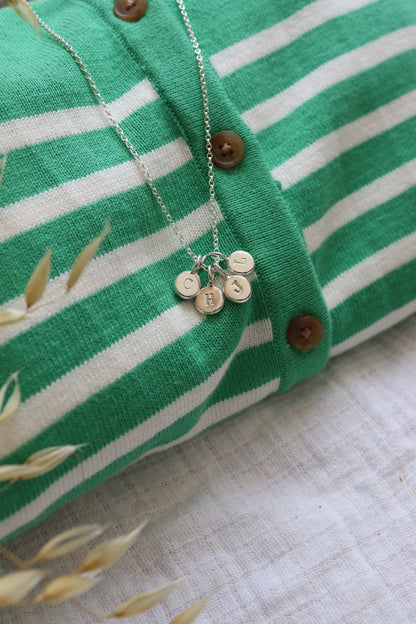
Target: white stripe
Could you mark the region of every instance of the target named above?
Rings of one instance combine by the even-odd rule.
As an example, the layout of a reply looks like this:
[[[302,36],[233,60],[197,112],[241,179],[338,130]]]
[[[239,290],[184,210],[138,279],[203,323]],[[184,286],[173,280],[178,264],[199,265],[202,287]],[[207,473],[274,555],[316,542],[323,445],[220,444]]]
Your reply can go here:
[[[226,48],[210,57],[211,62],[221,78],[291,43],[306,33],[332,19],[375,2],[376,0],[327,0],[319,0],[310,4],[281,22]]]
[[[193,302],[185,302],[168,310],[146,324],[95,355],[22,403],[11,424],[0,438],[0,458],[16,449],[92,396],[111,384],[199,324],[202,320],[201,315],[197,312]],[[269,321],[253,325],[251,330],[247,330],[242,344],[245,348],[271,340],[271,326]],[[258,334],[253,334],[256,329]]]
[[[161,230],[94,258],[90,262],[86,271],[86,279],[82,279],[64,296],[69,271],[62,273],[49,281],[42,301],[29,312],[27,319],[21,322],[2,327],[0,334],[0,345],[5,343],[68,307],[86,298],[120,280],[150,265],[166,258],[181,248],[180,241],[169,226]],[[210,214],[208,204],[204,204],[177,222],[178,226],[183,233],[186,244],[190,243],[201,236],[211,228]],[[5,303],[4,308],[25,309],[24,293],[18,297]],[[219,224],[223,218],[218,206]]]
[[[322,218],[303,230],[303,235],[310,255],[314,252],[336,231],[360,216],[380,205],[398,196],[416,185],[416,158],[344,198],[335,204],[326,212]]]
[[[6,153],[12,150],[54,139],[109,127],[109,121],[101,106],[102,105],[93,105],[60,110],[14,119],[0,124],[0,151]],[[114,118],[120,122],[141,107],[156,100],[159,96],[152,86],[148,79],[144,79],[119,98],[108,104]]]
[[[211,396],[226,374],[237,353],[272,341],[273,337],[271,323],[269,319],[253,323],[245,328],[239,343],[235,349],[220,368],[205,381],[190,390],[164,408],[153,415],[134,429],[140,435],[131,437],[130,433],[124,435],[123,453],[129,452],[145,441],[149,440],[174,423],[180,418],[198,407]],[[198,429],[198,424],[189,432],[178,440],[191,437],[206,426],[209,426],[209,422],[204,426]],[[216,404],[221,407],[222,401]],[[210,408],[205,413],[210,412],[212,408]],[[114,444],[110,443],[106,448]],[[244,399],[242,401],[244,408]]]
[[[324,166],[342,154],[414,116],[416,108],[416,89],[366,115],[342,127],[323,137],[305,148],[279,166],[271,170],[272,178],[281,181],[283,188],[288,188]]]
[[[340,354],[371,338],[396,324],[407,317],[416,312],[416,300],[414,300],[387,315],[368,327],[340,343],[332,347],[329,355],[332,357]]]
[[[84,177],[64,183],[56,187],[6,206],[0,210],[0,242],[90,204],[125,191],[144,185],[145,181],[141,170],[135,161],[131,160],[110,168],[98,171]],[[181,137],[142,156],[142,158],[155,180],[169,173],[182,166],[193,157],[186,143]]]
[[[32,438],[93,395],[114,382],[196,326],[203,319],[192,303],[175,306],[97,354],[22,403],[11,425],[2,434],[0,441],[0,457],[5,456]]]
[[[263,399],[272,393],[277,392],[279,385],[280,379],[277,378],[255,389],[225,400],[216,403],[206,410],[193,428],[183,436],[174,441],[148,450],[141,458],[159,451],[167,449],[194,437],[209,427],[221,421],[225,418],[243,410]]]
[[[82,466],[86,480],[101,471],[117,459],[127,454],[180,418],[187,412],[182,413],[175,410],[170,415],[171,421],[166,422],[161,418],[162,412],[152,417],[153,421],[157,416],[157,421],[150,424],[148,420],[140,424],[119,438],[113,441],[92,456],[84,460]],[[55,501],[71,490],[81,482],[82,475],[79,467],[75,467],[54,482],[34,500],[9,517],[0,524],[0,540],[13,531],[34,519]],[[203,418],[204,428],[256,403],[278,389],[279,380],[275,379],[253,390],[229,399],[221,401],[209,408]],[[270,334],[269,321],[261,321],[246,328],[243,334],[242,341],[247,341],[247,346],[238,346],[236,351],[252,346],[254,337],[258,334],[259,340],[265,342],[272,339]],[[185,410],[192,404],[198,405],[202,403],[200,393],[201,386],[197,386],[192,392],[194,396],[186,405]],[[202,429],[198,425],[191,430],[194,436]],[[188,433],[177,441],[190,437]],[[220,370],[225,374],[224,365]]]
[[[241,115],[252,131],[256,133],[280,121],[310,99],[332,86],[346,79],[356,75],[404,52],[414,49],[416,36],[416,26],[410,26],[394,32],[333,59],[322,65],[279,94],[261,103]]]
[[[416,232],[415,232],[391,244],[358,263],[332,280],[322,289],[322,293],[330,310],[342,303],[354,294],[379,279],[403,265],[413,260],[416,256]]]

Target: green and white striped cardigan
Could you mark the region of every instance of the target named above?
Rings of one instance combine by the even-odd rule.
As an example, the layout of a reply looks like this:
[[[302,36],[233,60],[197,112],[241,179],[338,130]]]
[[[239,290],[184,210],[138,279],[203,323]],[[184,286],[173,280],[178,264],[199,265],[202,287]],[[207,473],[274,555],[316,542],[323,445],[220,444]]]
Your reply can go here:
[[[179,299],[172,288],[177,272],[190,268],[189,259],[161,213],[132,158],[107,121],[73,58],[44,31],[41,39],[8,8],[0,10],[0,152],[9,154],[0,194],[0,289],[2,306],[22,309],[24,288],[36,264],[50,246],[53,250],[52,276],[44,295],[27,320],[0,328],[0,387],[18,369],[22,397],[20,408],[0,426],[0,465],[22,463],[34,452],[51,446],[83,443],[84,488],[89,489],[142,456],[177,444],[269,395],[286,389],[321,370],[329,359],[401,320],[415,310],[416,96],[416,3],[412,0],[257,0],[253,2],[186,0],[187,9],[205,59],[213,134],[222,130],[236,131],[245,141],[245,158],[235,169],[215,169],[221,247],[226,254],[240,248],[249,251],[256,260],[252,299],[243,305],[227,304],[220,314],[202,318],[191,303]],[[40,16],[79,51],[108,104],[148,166],[168,207],[197,254],[212,249],[200,83],[193,51],[175,0],[150,0],[146,13],[138,22],[126,23],[114,17],[112,0],[39,0],[33,4]],[[75,455],[45,475],[16,483],[0,494],[0,541],[30,526],[82,491],[82,472]],[[292,319],[310,313],[324,323],[324,339],[315,349],[303,353],[287,343],[286,330]],[[78,252],[101,231],[108,214],[114,227],[76,286],[65,296],[65,281]]]

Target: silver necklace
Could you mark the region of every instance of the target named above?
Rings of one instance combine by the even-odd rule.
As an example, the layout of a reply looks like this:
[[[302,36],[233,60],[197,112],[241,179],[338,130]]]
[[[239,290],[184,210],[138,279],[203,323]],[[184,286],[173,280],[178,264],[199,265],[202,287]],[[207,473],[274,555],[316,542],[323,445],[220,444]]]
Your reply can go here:
[[[220,252],[218,230],[219,219],[215,194],[210,118],[207,89],[202,54],[187,13],[183,0],[176,0],[194,49],[197,61],[202,91],[210,200],[209,204],[213,241],[213,250],[204,255],[195,254],[183,235],[160,195],[146,165],[114,117],[101,94],[86,65],[73,47],[62,37],[54,31],[34,12],[37,22],[68,51],[77,63],[108,118],[110,124],[115,130],[141,169],[145,180],[149,186],[162,212],[173,229],[183,248],[194,261],[192,269],[179,274],[175,281],[175,288],[180,297],[186,300],[195,299],[195,305],[199,312],[210,315],[220,311],[224,304],[224,296],[233,302],[240,303],[246,302],[251,297],[251,285],[245,276],[254,270],[254,260],[249,253],[241,250],[235,251],[228,256]],[[202,287],[199,273],[202,270],[208,273],[208,286]],[[222,288],[213,284],[216,272],[223,278]],[[225,264],[225,269],[220,263]]]

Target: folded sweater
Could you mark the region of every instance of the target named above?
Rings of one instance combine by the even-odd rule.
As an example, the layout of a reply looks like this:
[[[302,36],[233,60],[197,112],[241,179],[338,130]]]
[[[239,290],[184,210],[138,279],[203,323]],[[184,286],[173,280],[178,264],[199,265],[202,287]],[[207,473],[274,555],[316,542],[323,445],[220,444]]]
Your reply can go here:
[[[114,131],[73,57],[43,29],[40,37],[9,8],[0,10],[0,153],[8,155],[0,192],[0,292],[2,308],[24,309],[23,291],[36,265],[47,249],[52,248],[52,272],[46,291],[25,320],[0,327],[0,387],[18,370],[22,404],[0,427],[0,465],[21,464],[34,452],[53,446],[82,444],[82,469],[75,454],[44,475],[14,483],[0,495],[0,541],[4,541],[139,458],[185,440],[276,392],[282,392],[323,369],[330,359],[403,319],[416,309],[416,6],[413,0],[258,0],[254,3],[186,0],[186,7],[204,58],[213,135],[232,130],[244,141],[244,155],[238,166],[214,169],[219,216],[220,250],[227,255],[242,249],[254,256],[255,269],[249,278],[253,296],[242,305],[227,301],[219,314],[204,316],[174,291],[176,275],[193,265],[159,208],[136,162]],[[44,21],[71,44],[83,59],[112,113],[147,166],[169,211],[197,255],[213,251],[201,89],[195,54],[175,0],[148,0],[148,8],[138,21],[128,22],[115,16],[111,0],[39,0],[31,4]],[[77,255],[102,229],[108,216],[113,227],[74,288],[66,295],[64,285]]]

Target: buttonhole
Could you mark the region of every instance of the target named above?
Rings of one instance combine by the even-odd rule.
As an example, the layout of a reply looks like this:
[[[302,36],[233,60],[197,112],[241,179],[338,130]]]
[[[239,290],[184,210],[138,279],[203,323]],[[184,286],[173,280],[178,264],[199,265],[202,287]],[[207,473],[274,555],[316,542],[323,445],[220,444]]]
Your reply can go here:
[[[233,153],[232,147],[230,144],[226,143],[223,144],[219,146],[219,147],[221,151],[221,155],[225,157],[225,156],[234,154]]]
[[[300,333],[305,340],[306,340],[310,337],[311,333],[312,333],[310,329],[306,327],[300,329]]]

